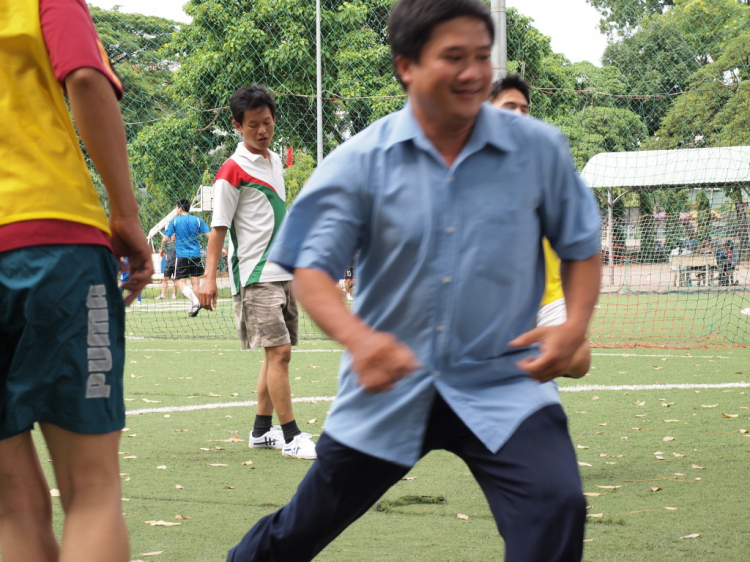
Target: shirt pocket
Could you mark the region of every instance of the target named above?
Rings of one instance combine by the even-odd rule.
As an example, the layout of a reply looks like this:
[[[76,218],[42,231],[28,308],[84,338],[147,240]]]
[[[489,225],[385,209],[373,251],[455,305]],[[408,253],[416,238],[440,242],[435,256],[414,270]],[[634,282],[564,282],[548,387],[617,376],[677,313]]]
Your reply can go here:
[[[516,284],[529,274],[529,269],[536,253],[535,247],[539,242],[538,219],[531,210],[519,208],[501,209],[489,207],[478,211],[474,234],[479,250],[476,261],[475,273],[484,280],[496,285],[507,286]],[[527,282],[532,280],[527,276]]]

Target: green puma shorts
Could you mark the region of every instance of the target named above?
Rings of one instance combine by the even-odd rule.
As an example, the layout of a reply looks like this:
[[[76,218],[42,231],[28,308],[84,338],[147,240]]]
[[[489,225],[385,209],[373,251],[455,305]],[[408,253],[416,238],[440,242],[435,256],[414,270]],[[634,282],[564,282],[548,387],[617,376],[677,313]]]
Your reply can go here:
[[[123,428],[125,418],[122,377],[124,358],[124,304],[117,285],[118,263],[107,247],[94,245],[49,245],[24,248],[0,253],[0,440],[28,431],[35,422],[46,422],[77,433],[94,434],[109,433]]]

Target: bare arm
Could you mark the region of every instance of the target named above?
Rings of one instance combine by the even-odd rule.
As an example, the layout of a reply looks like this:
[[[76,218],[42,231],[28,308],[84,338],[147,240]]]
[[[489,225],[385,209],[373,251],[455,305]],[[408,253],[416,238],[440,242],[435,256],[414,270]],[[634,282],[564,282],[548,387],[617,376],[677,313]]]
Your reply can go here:
[[[198,296],[202,307],[208,310],[213,310],[217,304],[218,294],[216,279],[216,275],[219,261],[222,251],[227,229],[227,227],[213,227],[208,240],[205,273]]]
[[[104,183],[109,198],[110,210],[109,222],[112,233],[111,243],[116,257],[128,257],[130,272],[128,281],[122,286],[129,291],[124,303],[128,306],[151,280],[153,269],[150,250],[138,218],[138,208],[131,182],[127,156],[125,130],[116,96],[108,79],[98,71],[91,68],[80,68],[70,73],[64,80],[73,115],[79,133]]]
[[[378,392],[390,390],[396,382],[420,367],[414,352],[390,334],[373,330],[355,315],[351,314],[343,302],[340,291],[333,280],[326,273],[313,269],[300,268],[295,270],[293,288],[295,296],[311,317],[325,332],[348,349],[352,356],[354,369],[359,377],[359,382],[367,391]]]
[[[588,259],[580,261],[563,260],[561,272],[566,303],[567,321],[559,326],[539,327],[523,334],[509,343],[515,347],[522,347],[539,341],[541,353],[537,358],[527,357],[519,362],[518,366],[528,372],[530,376],[542,382],[546,382],[569,372],[574,356],[584,343],[586,330],[598,296],[600,280],[600,257],[598,253]]]

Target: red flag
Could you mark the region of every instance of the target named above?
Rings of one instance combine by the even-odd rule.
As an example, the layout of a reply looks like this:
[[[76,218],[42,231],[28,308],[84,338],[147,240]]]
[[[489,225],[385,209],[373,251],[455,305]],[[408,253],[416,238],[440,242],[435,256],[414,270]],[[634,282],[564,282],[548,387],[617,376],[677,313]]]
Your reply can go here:
[[[286,148],[286,164],[287,168],[288,168],[292,167],[294,162],[293,155],[293,148],[294,147],[290,146]]]

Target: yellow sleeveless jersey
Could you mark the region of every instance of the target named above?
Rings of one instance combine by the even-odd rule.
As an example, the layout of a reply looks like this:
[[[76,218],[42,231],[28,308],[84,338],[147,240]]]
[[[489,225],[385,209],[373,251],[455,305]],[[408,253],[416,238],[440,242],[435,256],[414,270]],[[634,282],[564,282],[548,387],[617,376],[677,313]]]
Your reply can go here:
[[[545,262],[545,278],[546,276],[545,291],[540,306],[543,306],[549,303],[560,299],[564,297],[560,272],[561,261],[552,248],[548,240],[544,237],[543,242],[543,247]]]
[[[0,226],[30,220],[58,219],[93,226],[109,234],[108,222],[91,179],[72,124],[64,98],[48,57],[39,18],[39,0],[0,0],[0,137]]]

